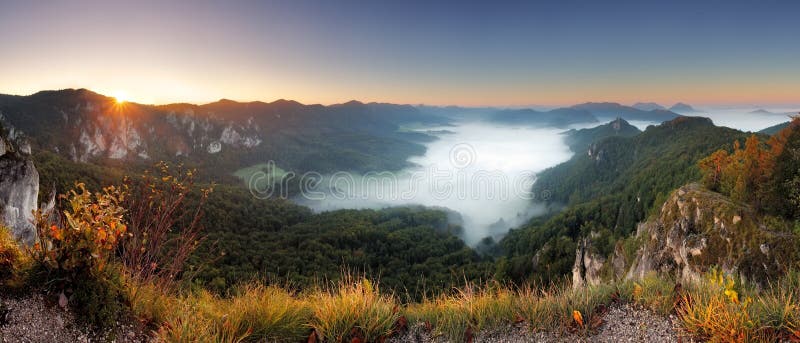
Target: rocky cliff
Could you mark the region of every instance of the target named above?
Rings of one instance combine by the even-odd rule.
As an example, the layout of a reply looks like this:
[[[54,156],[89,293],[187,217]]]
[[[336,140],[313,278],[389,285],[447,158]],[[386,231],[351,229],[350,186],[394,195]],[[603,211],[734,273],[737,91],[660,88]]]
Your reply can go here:
[[[29,157],[30,153],[30,146],[14,131],[5,132],[2,126],[0,126],[0,222],[9,227],[16,239],[28,244],[32,243],[35,238],[35,231],[31,223],[33,218],[32,211],[37,210],[37,200],[39,189],[39,175]]]
[[[617,278],[638,279],[651,272],[671,275],[684,282],[691,282],[699,278],[712,267],[716,267],[727,273],[737,273],[744,278],[758,282],[770,279],[789,269],[792,262],[800,260],[800,255],[797,251],[798,238],[778,219],[761,217],[748,206],[733,201],[725,196],[705,189],[698,184],[690,184],[675,190],[662,206],[658,215],[638,225],[636,235],[639,247],[634,256],[628,257],[628,262],[619,244],[610,258],[593,253],[588,238],[580,241],[576,253],[576,260],[573,269],[573,280],[576,286],[600,283],[603,278]]]

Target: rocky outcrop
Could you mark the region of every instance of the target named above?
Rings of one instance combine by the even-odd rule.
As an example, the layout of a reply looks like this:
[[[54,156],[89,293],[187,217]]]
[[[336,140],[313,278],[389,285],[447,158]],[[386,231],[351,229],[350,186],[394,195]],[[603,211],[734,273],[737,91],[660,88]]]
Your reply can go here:
[[[605,266],[606,258],[599,254],[593,251],[590,240],[589,238],[579,240],[576,250],[576,259],[572,269],[573,281],[573,287],[576,288],[586,285],[596,285],[600,284],[602,280],[601,275],[601,269]]]
[[[33,211],[37,209],[37,200],[39,189],[39,175],[29,157],[30,149],[23,139],[3,132],[3,128],[0,125],[0,166],[0,221],[5,225],[10,228],[15,238],[27,244],[32,243],[35,239],[35,231],[31,223],[33,219]]]
[[[714,265],[728,273],[739,273],[742,277],[756,281],[764,281],[787,270],[791,261],[798,261],[797,237],[784,229],[773,226],[780,223],[768,224],[747,206],[736,202],[720,194],[709,191],[697,184],[690,184],[675,191],[663,205],[659,216],[638,226],[636,236],[642,243],[627,273],[627,278],[633,279],[640,278],[650,272],[669,273],[684,281],[691,281],[699,278]]]
[[[606,256],[597,253],[592,247],[592,235],[579,240],[572,272],[573,286],[594,285],[607,281],[626,279],[639,279],[652,272],[672,276],[684,282],[692,282],[697,280],[712,267],[720,268],[724,272],[739,275],[743,278],[758,283],[766,282],[790,269],[793,263],[800,260],[800,253],[796,247],[800,241],[779,219],[766,220],[744,204],[738,203],[723,195],[705,189],[698,184],[689,184],[676,190],[662,206],[658,216],[638,225],[635,240],[639,245],[635,254],[626,253],[621,240],[615,247],[613,252]]]

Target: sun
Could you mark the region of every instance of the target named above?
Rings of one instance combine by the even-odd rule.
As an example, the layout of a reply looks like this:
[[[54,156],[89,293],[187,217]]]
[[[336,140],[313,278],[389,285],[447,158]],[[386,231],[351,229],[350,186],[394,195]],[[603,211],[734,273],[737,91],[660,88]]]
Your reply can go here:
[[[127,94],[123,91],[118,91],[114,93],[113,96],[117,104],[122,104],[129,100],[128,99]]]

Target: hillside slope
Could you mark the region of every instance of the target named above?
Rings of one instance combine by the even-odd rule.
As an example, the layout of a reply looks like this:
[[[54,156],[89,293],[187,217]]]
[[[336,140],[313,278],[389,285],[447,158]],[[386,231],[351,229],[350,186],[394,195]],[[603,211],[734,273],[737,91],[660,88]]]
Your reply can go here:
[[[571,160],[540,173],[534,187],[534,194],[548,193],[551,206],[569,206],[564,210],[547,217],[534,219],[527,225],[512,231],[501,243],[506,251],[508,261],[507,274],[514,280],[557,278],[568,273],[572,268],[579,239],[595,232],[596,247],[604,257],[614,252],[616,240],[629,236],[644,219],[658,206],[663,203],[674,189],[700,178],[697,162],[719,148],[730,147],[735,140],[745,140],[746,134],[736,130],[715,126],[708,118],[680,117],[657,126],[652,126],[640,134],[632,137],[610,137],[592,145],[586,154],[576,154]]]

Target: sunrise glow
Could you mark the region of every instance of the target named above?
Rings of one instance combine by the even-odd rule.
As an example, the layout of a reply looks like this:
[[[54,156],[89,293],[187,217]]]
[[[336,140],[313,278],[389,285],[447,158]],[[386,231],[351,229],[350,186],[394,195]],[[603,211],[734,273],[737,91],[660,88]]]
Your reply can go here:
[[[118,91],[114,93],[113,96],[117,104],[123,104],[128,101],[128,97],[126,93],[122,91]]]

